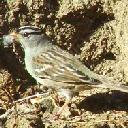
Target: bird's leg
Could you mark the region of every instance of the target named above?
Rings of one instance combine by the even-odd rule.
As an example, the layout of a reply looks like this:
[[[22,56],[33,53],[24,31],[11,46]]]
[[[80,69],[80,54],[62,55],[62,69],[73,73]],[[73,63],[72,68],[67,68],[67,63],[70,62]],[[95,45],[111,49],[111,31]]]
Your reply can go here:
[[[68,104],[72,101],[68,99],[67,98],[64,104],[58,111],[56,114],[56,116],[60,117],[58,116],[62,115],[60,114],[64,112],[62,111],[66,111],[64,110],[68,108],[69,110]]]
[[[73,92],[71,90],[67,89],[63,89],[59,90],[58,94],[65,97],[66,99],[65,103],[64,104],[58,111],[55,115],[57,117],[58,117],[63,113],[64,113],[65,110],[67,111],[70,111],[65,109],[68,109],[66,108],[70,109],[69,108],[68,106],[69,102],[70,104],[73,96]],[[58,96],[58,98],[59,98],[59,97]]]
[[[60,101],[58,95],[59,94],[53,93],[55,94],[51,94],[52,100],[53,98],[53,102],[56,108],[57,106],[58,108]]]

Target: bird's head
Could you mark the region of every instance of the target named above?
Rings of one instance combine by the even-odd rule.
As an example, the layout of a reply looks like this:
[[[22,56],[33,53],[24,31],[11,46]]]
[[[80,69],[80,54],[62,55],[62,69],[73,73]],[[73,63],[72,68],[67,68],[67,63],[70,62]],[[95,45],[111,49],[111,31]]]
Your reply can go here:
[[[16,32],[13,32],[10,34],[14,39],[15,40],[21,43],[21,44],[24,49],[29,48],[33,48],[39,46],[39,45],[44,43],[48,41],[47,37],[45,36],[47,35],[42,34],[41,29],[37,27],[33,26],[23,26],[19,28],[19,30],[18,28]]]

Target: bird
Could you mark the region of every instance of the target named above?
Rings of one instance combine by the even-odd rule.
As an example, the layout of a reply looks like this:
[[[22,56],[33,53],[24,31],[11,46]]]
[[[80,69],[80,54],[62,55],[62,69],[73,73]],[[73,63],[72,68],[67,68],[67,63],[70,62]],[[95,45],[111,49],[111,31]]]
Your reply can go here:
[[[38,27],[30,25],[31,26],[22,26],[15,31],[10,34],[14,39],[20,42],[23,49],[25,53],[25,55],[24,59],[26,68],[28,72],[37,82],[41,84],[41,86],[45,86],[54,90],[66,98],[65,102],[61,110],[57,113],[61,113],[64,107],[71,102],[72,98],[75,96],[76,92],[78,92],[90,89],[97,88],[108,88],[112,90],[118,90],[124,92],[128,92],[128,87],[119,82],[114,81],[116,80],[111,80],[109,77],[102,75],[97,74],[88,68],[75,56],[69,53],[68,51],[64,50],[54,43],[51,40],[45,33],[42,33],[42,30]]]

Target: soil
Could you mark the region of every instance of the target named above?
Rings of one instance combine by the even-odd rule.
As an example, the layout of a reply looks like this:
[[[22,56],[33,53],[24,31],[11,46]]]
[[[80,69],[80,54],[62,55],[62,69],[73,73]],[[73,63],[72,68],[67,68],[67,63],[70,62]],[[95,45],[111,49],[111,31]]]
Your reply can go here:
[[[112,77],[113,80],[121,82],[127,86],[128,80],[128,56],[128,37],[128,1],[126,0],[0,0],[0,37],[13,31],[19,27],[25,25],[34,25],[40,27],[58,46],[76,56],[91,70],[99,74],[106,75],[106,77]],[[107,89],[94,89],[81,92],[78,97],[74,97],[72,103],[62,116],[56,120],[53,120],[53,115],[58,109],[54,102],[53,98],[55,94],[48,96],[39,97],[25,100],[21,102],[13,102],[38,93],[47,92],[47,89],[40,89],[33,78],[29,75],[25,69],[24,60],[24,53],[20,45],[16,43],[11,44],[7,47],[3,47],[3,43],[0,38],[0,116],[0,127],[11,128],[128,128],[128,94],[118,91],[114,91]]]

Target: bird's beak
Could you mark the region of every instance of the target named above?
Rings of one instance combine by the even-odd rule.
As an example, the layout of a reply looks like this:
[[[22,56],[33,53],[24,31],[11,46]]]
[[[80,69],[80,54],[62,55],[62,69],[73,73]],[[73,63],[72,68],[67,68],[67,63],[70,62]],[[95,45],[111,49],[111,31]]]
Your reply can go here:
[[[3,35],[2,40],[3,38],[3,44],[6,48],[7,45],[7,48],[10,44],[15,42],[15,43],[19,42],[18,35],[18,33],[14,32],[13,32],[8,35]]]
[[[10,35],[13,39],[14,41],[18,41],[18,33],[17,32],[14,32],[10,33]]]

